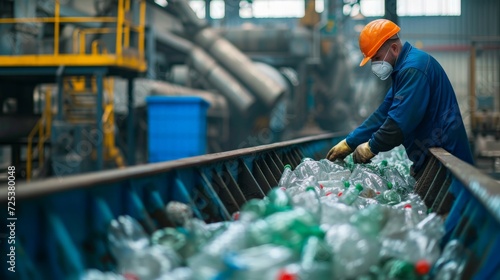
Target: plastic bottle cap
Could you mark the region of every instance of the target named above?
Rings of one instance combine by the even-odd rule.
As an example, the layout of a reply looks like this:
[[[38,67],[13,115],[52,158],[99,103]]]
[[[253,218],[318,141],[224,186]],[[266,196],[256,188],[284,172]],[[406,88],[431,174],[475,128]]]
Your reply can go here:
[[[328,192],[324,195],[327,196],[328,196],[332,194],[331,190],[330,192]]]
[[[286,188],[284,187],[280,187],[281,190],[286,191]]]
[[[407,204],[403,207],[406,209],[406,208],[410,208],[411,209],[412,208],[411,204]]]
[[[122,275],[124,279],[129,280],[140,280],[138,276],[132,273],[128,272]]]
[[[291,169],[291,165],[290,164],[286,164],[284,167],[285,169],[289,168],[287,169]]]
[[[387,160],[382,160],[381,163],[382,166],[387,166],[388,164]]]
[[[393,185],[391,182],[388,182],[387,185],[388,189],[392,189]]]
[[[277,280],[296,280],[297,278],[295,274],[296,273],[285,271],[287,270],[282,270],[278,273]]]
[[[379,195],[380,193],[380,191],[377,191],[376,194]]]
[[[415,267],[415,272],[419,275],[425,275],[429,273],[430,271],[431,266],[429,262],[426,260],[420,260],[416,262]]]
[[[344,182],[344,187],[347,188],[350,186],[350,183],[347,181]]]
[[[360,184],[357,184],[355,187],[360,193],[363,189],[362,185]]]
[[[319,184],[321,190],[322,189],[325,187],[321,184]]]
[[[308,186],[306,189],[306,191],[316,191],[314,187],[312,186]]]
[[[338,197],[342,196],[342,194],[344,193],[340,192],[338,193]]]
[[[232,218],[234,221],[239,220],[240,216],[240,212],[238,210],[237,212],[235,212],[232,214]]]

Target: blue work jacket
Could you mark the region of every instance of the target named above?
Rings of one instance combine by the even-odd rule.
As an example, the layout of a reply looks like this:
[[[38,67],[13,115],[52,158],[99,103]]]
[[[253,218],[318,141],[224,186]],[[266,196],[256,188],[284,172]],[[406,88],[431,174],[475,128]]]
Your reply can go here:
[[[369,140],[370,147],[373,153],[388,151],[396,146],[388,147],[387,143],[391,143],[391,133],[384,132],[384,137],[374,137],[377,132],[388,118],[392,119],[391,123],[397,125],[403,134],[402,142],[409,158],[413,163],[413,168],[416,173],[421,169],[427,156],[429,147],[440,147],[466,162],[473,164],[473,158],[458,104],[453,88],[443,68],[432,56],[415,48],[406,42],[402,48],[391,76],[392,84],[379,108],[366,119],[360,126],[350,133],[346,139],[348,145],[354,149],[359,145]]]

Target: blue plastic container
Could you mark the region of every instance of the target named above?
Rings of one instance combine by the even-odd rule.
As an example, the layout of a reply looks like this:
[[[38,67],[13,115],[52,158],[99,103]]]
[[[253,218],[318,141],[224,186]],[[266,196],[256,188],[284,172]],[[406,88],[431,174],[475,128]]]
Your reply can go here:
[[[149,162],[159,162],[194,156],[201,155],[206,153],[206,135],[207,127],[206,114],[209,104],[203,99],[199,97],[189,96],[184,97],[176,96],[151,96],[146,98],[148,109],[148,140]]]

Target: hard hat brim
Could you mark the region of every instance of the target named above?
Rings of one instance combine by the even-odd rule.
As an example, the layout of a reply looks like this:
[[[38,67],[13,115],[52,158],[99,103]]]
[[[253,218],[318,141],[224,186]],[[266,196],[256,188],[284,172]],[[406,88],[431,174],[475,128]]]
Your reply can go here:
[[[365,65],[371,58],[372,57],[364,57],[364,58],[361,62],[359,66],[361,67]]]

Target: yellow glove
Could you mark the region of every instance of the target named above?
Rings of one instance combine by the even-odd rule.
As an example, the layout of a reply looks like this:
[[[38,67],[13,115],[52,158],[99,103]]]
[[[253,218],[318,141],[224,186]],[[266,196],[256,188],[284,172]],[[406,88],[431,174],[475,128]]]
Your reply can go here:
[[[357,147],[355,151],[354,150],[353,159],[354,163],[367,163],[371,161],[369,160],[375,156],[371,151],[369,144],[369,142],[365,142]]]
[[[348,145],[345,139],[344,139],[336,145],[335,146],[331,148],[326,157],[327,159],[331,161],[335,161],[337,159],[343,159],[353,151]]]

